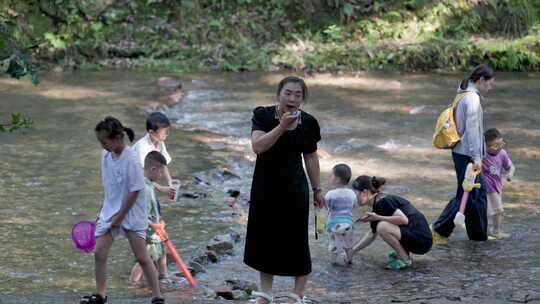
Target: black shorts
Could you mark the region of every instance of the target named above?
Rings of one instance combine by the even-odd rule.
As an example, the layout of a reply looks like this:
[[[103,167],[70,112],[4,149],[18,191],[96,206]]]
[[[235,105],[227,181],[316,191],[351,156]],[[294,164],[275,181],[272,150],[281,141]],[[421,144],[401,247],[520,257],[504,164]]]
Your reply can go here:
[[[432,235],[430,230],[429,225],[425,217],[421,214],[417,214],[409,217],[409,224],[406,226],[400,226],[401,238],[400,242],[404,249],[411,253],[418,254],[425,254],[431,249],[432,245]]]

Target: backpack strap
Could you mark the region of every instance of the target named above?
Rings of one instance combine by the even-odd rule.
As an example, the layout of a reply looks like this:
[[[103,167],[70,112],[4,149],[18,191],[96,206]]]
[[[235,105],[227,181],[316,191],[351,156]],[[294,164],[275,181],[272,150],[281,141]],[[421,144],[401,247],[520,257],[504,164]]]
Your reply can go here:
[[[452,108],[452,115],[455,122],[456,120],[456,112],[455,110],[461,100],[468,95],[472,94],[475,92],[468,91],[464,91],[464,92],[457,94],[451,106]],[[457,122],[456,125],[457,127]]]
[[[466,96],[473,93],[474,92],[467,91],[457,94],[451,106],[452,106],[453,109],[455,109],[461,100]]]

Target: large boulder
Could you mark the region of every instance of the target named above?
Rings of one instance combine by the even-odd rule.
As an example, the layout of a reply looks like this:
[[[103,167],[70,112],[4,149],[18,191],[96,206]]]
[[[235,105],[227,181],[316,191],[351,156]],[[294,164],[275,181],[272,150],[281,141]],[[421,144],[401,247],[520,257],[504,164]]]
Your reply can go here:
[[[216,252],[218,255],[231,254],[233,253],[234,243],[234,241],[230,234],[222,234],[224,235],[219,235],[215,236],[208,244],[206,249]]]

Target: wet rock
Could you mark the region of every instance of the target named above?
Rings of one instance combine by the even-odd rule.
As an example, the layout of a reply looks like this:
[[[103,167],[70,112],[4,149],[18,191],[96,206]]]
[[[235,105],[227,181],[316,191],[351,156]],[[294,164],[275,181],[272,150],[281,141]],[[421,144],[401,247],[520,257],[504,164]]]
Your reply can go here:
[[[178,196],[185,198],[191,199],[206,198],[210,196],[208,193],[200,192],[183,192]]]
[[[233,290],[232,293],[233,300],[247,300],[249,299],[249,295],[244,291],[240,290]]]
[[[241,241],[241,234],[237,232],[234,231],[230,233],[230,235],[232,239],[235,243],[237,243]]]
[[[208,250],[206,253],[208,260],[212,263],[217,263],[218,261],[218,256],[216,252],[211,250]]]
[[[199,273],[205,273],[206,271],[206,270],[203,265],[194,261],[190,261],[189,264],[189,268],[192,275],[195,275]]]
[[[234,245],[233,244],[234,241],[230,234],[226,234],[222,235],[219,235],[215,237],[211,240],[207,246],[207,249],[215,252],[219,255],[228,254],[232,254]]]
[[[228,279],[230,280],[226,280],[226,284],[233,290],[241,290],[247,293],[247,294],[251,294],[253,291],[257,291],[258,289],[256,283],[247,281],[246,280],[236,279]]]
[[[200,196],[196,193],[189,193],[185,192],[181,194],[181,197],[193,199],[196,199]]]
[[[203,186],[210,186],[210,183],[204,180],[205,179],[199,176],[195,175],[193,177],[194,181],[192,182],[196,185]]]
[[[202,254],[193,258],[192,258],[191,262],[192,261],[199,264],[204,266],[208,265],[210,261],[206,253],[204,254]]]
[[[216,299],[219,299],[220,297],[227,300],[234,300],[233,293],[232,289],[231,288],[227,286],[228,287],[222,287],[216,290]]]
[[[240,195],[240,191],[238,190],[229,189],[227,192],[228,193],[230,197],[235,198],[236,198]]]
[[[211,299],[215,299],[217,297],[216,293],[217,292],[212,289],[205,286],[201,286],[200,288],[204,289],[203,296],[204,298]]]
[[[227,168],[221,168],[220,170],[220,174],[222,175],[224,179],[230,179],[232,178],[241,179],[241,178],[238,174],[234,173],[231,169]]]

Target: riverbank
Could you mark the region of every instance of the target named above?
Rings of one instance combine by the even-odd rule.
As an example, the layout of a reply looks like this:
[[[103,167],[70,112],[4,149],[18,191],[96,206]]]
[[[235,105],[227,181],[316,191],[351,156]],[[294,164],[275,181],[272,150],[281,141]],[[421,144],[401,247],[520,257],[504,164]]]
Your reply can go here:
[[[0,7],[0,20],[4,22],[0,60],[9,57],[6,40],[8,36],[21,48],[28,48],[42,69],[78,69],[89,70],[113,68],[137,68],[147,70],[167,70],[177,72],[242,71],[267,71],[288,70],[309,72],[399,71],[464,71],[479,63],[487,63],[498,71],[540,71],[540,3],[536,0],[496,1],[422,1],[281,1],[167,1],[163,0],[93,1],[49,5],[36,0],[28,1],[9,1]]]

